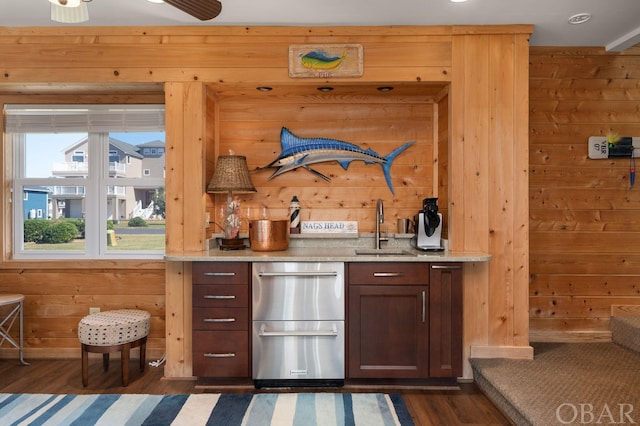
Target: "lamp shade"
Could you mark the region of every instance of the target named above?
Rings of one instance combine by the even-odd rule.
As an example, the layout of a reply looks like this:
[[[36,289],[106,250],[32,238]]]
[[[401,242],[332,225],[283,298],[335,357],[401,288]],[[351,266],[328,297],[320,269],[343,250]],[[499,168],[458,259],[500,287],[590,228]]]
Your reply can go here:
[[[224,156],[219,156],[217,160],[213,176],[207,187],[207,193],[223,193],[227,192],[244,193],[248,193],[257,192],[251,181],[245,156],[233,155],[226,155]]]

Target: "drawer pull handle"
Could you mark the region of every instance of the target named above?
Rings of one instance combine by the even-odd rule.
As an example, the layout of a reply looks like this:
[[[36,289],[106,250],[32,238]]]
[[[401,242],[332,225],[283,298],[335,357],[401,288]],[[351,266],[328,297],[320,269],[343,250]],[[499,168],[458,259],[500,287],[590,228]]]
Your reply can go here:
[[[299,336],[313,337],[316,336],[327,336],[338,337],[338,331],[335,323],[332,327],[332,330],[320,330],[316,331],[312,330],[284,331],[266,331],[265,326],[266,325],[262,325],[259,331],[259,336],[266,337]]]
[[[316,276],[320,277],[324,277],[328,276],[333,277],[338,276],[338,272],[334,271],[330,272],[263,272],[258,272],[259,277],[316,277]]]
[[[206,323],[225,323],[234,322],[237,320],[234,318],[205,318],[203,321]]]
[[[463,268],[459,265],[431,265],[431,269],[453,270],[455,270]]]
[[[205,353],[204,356],[206,358],[231,358],[236,356],[235,353]]]
[[[235,272],[206,272],[202,275],[206,276],[223,277],[231,277],[236,275]]]
[[[421,294],[422,302],[422,306],[421,315],[422,323],[425,323],[426,319],[426,291],[422,291]]]
[[[373,275],[375,277],[403,277],[404,275],[404,273],[400,272],[374,272]]]
[[[226,300],[230,299],[234,299],[237,297],[234,295],[206,295],[205,294],[204,299],[222,299]]]

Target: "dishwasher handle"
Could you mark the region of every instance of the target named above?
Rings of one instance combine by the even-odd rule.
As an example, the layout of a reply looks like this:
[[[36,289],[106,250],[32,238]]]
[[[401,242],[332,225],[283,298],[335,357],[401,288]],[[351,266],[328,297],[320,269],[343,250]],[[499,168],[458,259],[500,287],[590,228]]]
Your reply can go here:
[[[258,274],[259,277],[334,277],[339,275],[338,271],[317,272],[319,271],[303,272],[305,271],[291,272],[271,272],[259,271]]]
[[[259,332],[259,336],[268,337],[298,336],[312,337],[317,336],[324,336],[337,337],[339,333],[335,324],[332,325],[332,330],[311,330],[289,331],[266,331],[264,323],[260,328]]]

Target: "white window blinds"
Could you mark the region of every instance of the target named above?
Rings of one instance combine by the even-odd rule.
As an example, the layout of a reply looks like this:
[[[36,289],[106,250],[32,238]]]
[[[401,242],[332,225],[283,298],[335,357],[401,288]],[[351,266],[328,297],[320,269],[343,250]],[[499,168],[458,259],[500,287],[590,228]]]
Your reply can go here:
[[[164,131],[165,125],[165,110],[164,105],[75,105],[6,105],[4,109],[5,131],[9,133],[50,133],[63,132],[67,133],[86,132],[147,132]]]

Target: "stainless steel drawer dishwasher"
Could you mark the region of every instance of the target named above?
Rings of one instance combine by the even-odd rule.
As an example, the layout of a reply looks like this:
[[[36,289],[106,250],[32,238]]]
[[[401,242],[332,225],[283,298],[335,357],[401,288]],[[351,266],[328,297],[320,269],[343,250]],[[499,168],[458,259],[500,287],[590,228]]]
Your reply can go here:
[[[267,387],[315,386],[343,386],[345,374],[345,317],[344,262],[254,262],[252,268],[252,375],[256,388]]]

